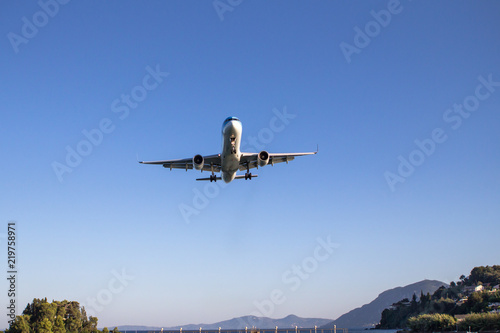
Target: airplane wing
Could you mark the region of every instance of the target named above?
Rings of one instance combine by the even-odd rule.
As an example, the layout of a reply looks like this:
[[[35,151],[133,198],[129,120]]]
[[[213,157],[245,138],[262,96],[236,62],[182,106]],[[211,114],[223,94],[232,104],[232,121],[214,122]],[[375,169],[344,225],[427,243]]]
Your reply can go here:
[[[193,158],[178,159],[172,160],[150,161],[138,161],[142,164],[146,164],[163,165],[164,168],[169,168],[170,170],[175,169],[185,169],[186,171],[189,169],[193,169]],[[213,172],[219,172],[221,167],[221,159],[220,154],[215,154],[213,155],[203,156],[204,160],[203,171],[211,171],[213,166]]]
[[[275,165],[273,164],[284,162],[288,163],[288,162],[293,160],[297,156],[312,155],[317,154],[317,150],[316,152],[294,153],[269,153],[269,160],[268,164]],[[258,153],[242,153],[239,169],[241,171],[247,170],[247,165],[249,169],[258,167]]]

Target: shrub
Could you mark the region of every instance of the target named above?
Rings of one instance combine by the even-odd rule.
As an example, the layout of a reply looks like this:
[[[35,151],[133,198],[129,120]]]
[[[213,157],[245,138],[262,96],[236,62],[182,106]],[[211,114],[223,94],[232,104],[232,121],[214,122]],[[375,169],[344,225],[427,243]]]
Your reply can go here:
[[[456,325],[456,319],[450,315],[444,314],[425,314],[414,317],[409,318],[408,323],[408,327],[413,331],[425,332],[430,331],[445,331],[454,330]]]

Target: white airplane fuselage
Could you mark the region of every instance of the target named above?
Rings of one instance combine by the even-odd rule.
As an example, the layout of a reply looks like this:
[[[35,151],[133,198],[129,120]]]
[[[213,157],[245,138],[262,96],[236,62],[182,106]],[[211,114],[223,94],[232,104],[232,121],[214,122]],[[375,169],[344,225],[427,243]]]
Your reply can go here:
[[[226,183],[230,183],[233,179],[242,179],[249,180],[259,176],[250,172],[250,169],[255,168],[263,167],[269,164],[273,166],[277,163],[288,162],[299,156],[316,154],[318,152],[290,153],[269,153],[264,150],[257,153],[253,152],[241,152],[240,148],[242,133],[242,122],[236,117],[230,116],[225,119],[222,125],[222,145],[220,153],[202,156],[201,154],[197,154],[192,157],[176,159],[149,161],[138,161],[142,164],[162,165],[164,168],[173,169],[183,169],[185,170],[194,169],[198,171],[210,171],[211,173],[209,177],[196,178],[197,181],[213,181],[222,180]],[[246,170],[244,175],[237,175],[236,172]],[[221,172],[220,176],[216,176],[215,172]]]
[[[221,177],[224,182],[229,183],[234,179],[239,168],[241,153],[240,148],[242,132],[242,124],[238,119],[234,118],[235,119],[225,121],[222,128],[222,141],[221,164]]]

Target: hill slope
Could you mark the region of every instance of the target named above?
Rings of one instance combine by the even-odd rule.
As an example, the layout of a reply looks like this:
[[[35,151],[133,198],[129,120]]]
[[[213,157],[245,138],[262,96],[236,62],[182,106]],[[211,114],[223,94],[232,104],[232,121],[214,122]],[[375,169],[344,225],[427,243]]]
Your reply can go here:
[[[334,321],[324,326],[328,328],[333,327],[334,323],[338,327],[345,327],[349,328],[354,327],[372,327],[380,321],[382,311],[390,306],[394,303],[406,298],[411,299],[414,293],[419,297],[421,292],[431,294],[441,286],[447,286],[447,284],[436,280],[425,280],[402,287],[395,288],[382,292],[376,299],[371,302],[353,310],[341,316]]]

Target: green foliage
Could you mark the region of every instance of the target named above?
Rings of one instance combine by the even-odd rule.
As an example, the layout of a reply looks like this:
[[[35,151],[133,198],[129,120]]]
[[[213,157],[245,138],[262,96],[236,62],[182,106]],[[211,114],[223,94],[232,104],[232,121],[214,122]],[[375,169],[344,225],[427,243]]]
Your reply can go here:
[[[83,315],[78,302],[69,302],[65,304],[66,309],[65,322],[65,328],[68,333],[77,333],[82,332],[82,319]]]
[[[397,328],[401,328],[406,326],[406,322],[410,315],[418,310],[418,303],[416,300],[416,295],[414,294],[410,303],[406,298],[401,301],[393,304],[391,308],[383,310],[380,323],[376,328],[382,329]]]
[[[424,314],[417,317],[413,317],[409,318],[408,323],[408,327],[413,331],[421,332],[436,331],[449,331],[454,329],[456,325],[456,319],[452,316],[445,314]]]
[[[483,296],[483,293],[475,292],[470,295],[466,303],[470,310],[470,312],[477,313],[479,312],[487,306],[485,303]]]
[[[53,332],[56,333],[66,333],[66,330],[64,321],[63,317],[59,314],[60,315],[57,315],[54,323]]]
[[[38,326],[37,333],[52,333],[52,323],[49,319],[49,318],[46,317],[42,319]]]
[[[481,331],[496,331],[500,330],[500,313],[483,313],[479,314],[471,314],[467,316],[464,320],[458,323],[458,329],[462,331],[469,331],[469,329],[476,332]]]
[[[500,283],[500,265],[494,265],[492,266],[484,266],[476,267],[472,270],[468,279],[469,283],[477,285],[481,282],[482,284],[489,283],[495,285]]]
[[[409,303],[404,300],[393,304],[391,309],[386,309],[382,312],[380,324],[375,328],[384,329],[390,329],[403,328],[407,327],[407,323],[409,318],[424,314],[446,313],[451,314],[456,306],[454,299],[446,298],[435,299],[435,295],[431,296],[430,294],[425,295],[421,294],[420,300],[418,302],[415,294],[411,301]]]
[[[20,315],[22,316],[17,316],[13,323],[9,326],[11,327],[4,332],[8,333],[30,333],[30,326],[29,322],[30,320],[30,316],[28,315]]]
[[[476,285],[479,283],[495,285],[500,283],[500,265],[488,266],[475,267],[468,278],[462,275],[457,283],[451,283],[449,287],[441,287],[435,291],[433,295],[420,293],[419,300],[414,294],[411,301],[405,299],[393,304],[389,309],[385,309],[382,313],[380,322],[375,328],[388,329],[404,328],[410,325],[410,318],[418,318],[422,315],[426,315],[443,314],[453,316],[458,314],[481,313],[490,311],[489,303],[500,302],[500,291],[494,292],[487,291],[470,293],[470,291],[466,290],[466,286]],[[416,319],[411,319],[412,325],[421,325],[426,320],[435,323],[439,319],[444,326],[444,317],[431,317]],[[468,295],[467,301],[460,305],[458,301]],[[425,322],[430,326],[429,322]]]
[[[4,333],[29,333],[33,332],[40,333],[98,333],[97,326],[97,318],[90,316],[88,319],[84,307],[81,308],[78,302],[60,301],[54,301],[50,303],[46,299],[34,299],[32,303],[27,305],[22,315],[18,316]]]
[[[495,291],[497,292],[492,292],[488,293],[488,297],[487,298],[488,302],[500,302],[500,291]]]

